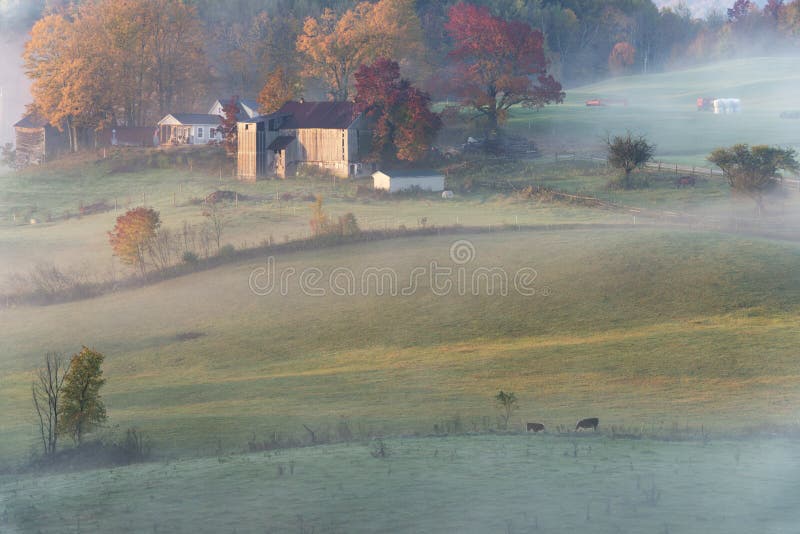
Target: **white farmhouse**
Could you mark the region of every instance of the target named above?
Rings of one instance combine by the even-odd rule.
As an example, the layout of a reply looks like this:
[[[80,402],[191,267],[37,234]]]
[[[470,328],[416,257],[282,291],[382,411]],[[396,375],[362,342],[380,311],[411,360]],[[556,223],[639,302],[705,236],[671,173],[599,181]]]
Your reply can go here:
[[[159,140],[161,144],[187,145],[201,145],[223,140],[217,129],[221,126],[221,117],[216,115],[189,113],[176,113],[167,115],[157,123]]]
[[[425,191],[440,192],[444,190],[444,185],[445,177],[438,172],[427,170],[415,170],[411,171],[378,171],[372,174],[374,190],[383,190],[393,193],[418,188]]]

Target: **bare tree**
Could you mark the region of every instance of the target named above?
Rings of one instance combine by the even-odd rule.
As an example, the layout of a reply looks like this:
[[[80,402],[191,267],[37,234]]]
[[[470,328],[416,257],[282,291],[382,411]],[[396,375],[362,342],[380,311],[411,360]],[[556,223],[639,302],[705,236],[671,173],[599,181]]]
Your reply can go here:
[[[221,244],[221,237],[226,223],[224,214],[220,208],[216,204],[216,202],[210,202],[208,208],[204,213],[209,219],[211,232],[216,244],[217,253],[219,252]]]
[[[65,378],[69,369],[69,363],[61,354],[50,352],[45,355],[44,366],[38,369],[36,379],[32,384],[32,399],[39,421],[40,435],[45,456],[54,455],[57,449],[58,429],[58,419],[60,412],[60,403],[62,390]]]

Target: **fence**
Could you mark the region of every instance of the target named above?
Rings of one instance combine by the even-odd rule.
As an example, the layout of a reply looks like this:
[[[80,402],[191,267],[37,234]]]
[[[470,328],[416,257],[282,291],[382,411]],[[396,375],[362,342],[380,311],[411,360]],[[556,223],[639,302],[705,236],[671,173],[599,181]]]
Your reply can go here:
[[[700,177],[707,177],[712,178],[716,177],[723,178],[725,173],[720,169],[712,167],[692,166],[663,162],[649,162],[645,164],[645,168],[657,170],[659,172],[673,172],[677,175],[690,175]],[[564,161],[588,161],[597,162],[607,166],[607,157],[603,155],[570,153],[560,153],[556,152],[553,159],[556,163]],[[795,191],[800,191],[800,179],[796,178],[787,178],[785,177],[781,179],[781,184],[787,189]]]

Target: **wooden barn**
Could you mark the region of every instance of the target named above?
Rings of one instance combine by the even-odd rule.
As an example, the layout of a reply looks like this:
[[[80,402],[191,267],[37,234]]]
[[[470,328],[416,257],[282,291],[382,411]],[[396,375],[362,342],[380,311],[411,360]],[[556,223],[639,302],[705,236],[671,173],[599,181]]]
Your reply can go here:
[[[68,151],[69,147],[66,134],[49,124],[45,119],[34,113],[26,115],[14,125],[15,132],[16,162],[21,167],[42,164],[52,159],[61,153]]]
[[[324,169],[339,177],[360,176],[366,175],[374,169],[360,162],[360,153],[369,145],[370,133],[366,128],[366,121],[352,102],[302,102],[288,102],[274,113],[239,122],[238,127],[238,176],[240,180],[253,181],[263,177],[274,176],[284,178],[294,175],[302,166],[311,166]]]

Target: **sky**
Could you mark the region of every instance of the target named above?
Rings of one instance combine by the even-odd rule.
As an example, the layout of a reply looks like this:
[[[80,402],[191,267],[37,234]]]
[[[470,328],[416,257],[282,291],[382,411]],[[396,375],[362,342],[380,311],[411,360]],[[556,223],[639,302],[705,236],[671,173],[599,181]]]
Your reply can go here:
[[[724,13],[726,9],[731,7],[736,0],[654,0],[655,4],[660,7],[669,6],[673,6],[682,3],[686,4],[695,16],[699,17],[703,17],[707,14],[709,10],[716,9],[720,10]],[[755,3],[762,7],[765,2],[765,0],[755,0]]]

